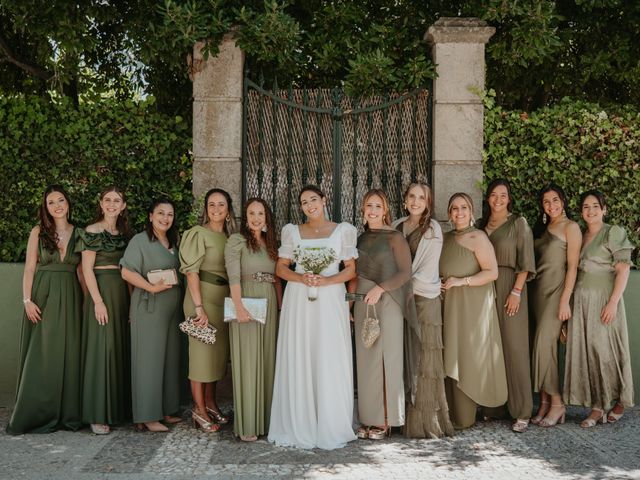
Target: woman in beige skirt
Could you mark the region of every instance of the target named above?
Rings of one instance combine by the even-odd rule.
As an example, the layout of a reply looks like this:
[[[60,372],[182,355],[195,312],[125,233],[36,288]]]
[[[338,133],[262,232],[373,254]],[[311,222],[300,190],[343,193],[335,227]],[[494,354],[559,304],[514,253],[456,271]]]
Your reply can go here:
[[[622,296],[628,280],[633,248],[623,228],[604,223],[606,208],[604,196],[595,189],[582,195],[581,202],[582,217],[587,226],[583,239],[574,298],[573,316],[569,321],[564,390],[564,398],[567,403],[591,407],[591,414],[580,424],[584,428],[594,427],[598,422],[615,422],[621,418],[625,408],[633,406],[633,384],[625,309]],[[605,411],[614,405],[605,417]]]
[[[507,402],[507,386],[504,360],[495,300],[494,282],[498,275],[498,268],[493,248],[486,234],[473,226],[473,202],[466,193],[456,193],[449,199],[448,210],[449,218],[455,229],[445,234],[439,266],[443,282],[444,297],[443,308],[444,365],[446,377],[445,384],[452,422],[456,429],[470,428],[475,422],[478,405],[486,407],[497,407]]]
[[[359,438],[381,439],[388,434],[391,426],[402,426],[405,422],[405,385],[403,379],[404,354],[403,350],[405,318],[416,339],[420,338],[411,286],[411,256],[408,244],[401,233],[392,228],[387,195],[381,190],[371,190],[363,197],[362,212],[366,223],[365,232],[358,237],[358,258],[356,262],[357,278],[350,282],[349,291],[364,295],[364,301],[356,303],[354,311],[359,420],[363,425],[356,433]],[[380,335],[370,347],[365,346],[363,339],[364,320],[368,317],[377,317],[380,325]],[[417,365],[410,365],[411,371],[417,371]]]

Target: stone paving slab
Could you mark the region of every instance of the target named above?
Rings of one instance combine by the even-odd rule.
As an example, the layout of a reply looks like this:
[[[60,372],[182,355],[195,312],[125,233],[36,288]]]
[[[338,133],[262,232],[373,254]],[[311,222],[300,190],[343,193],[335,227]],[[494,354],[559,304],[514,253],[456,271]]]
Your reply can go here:
[[[229,425],[217,434],[208,434],[195,430],[186,422],[173,426],[168,434],[137,433],[129,426],[118,427],[108,436],[95,436],[87,429],[77,432],[58,432],[46,435],[9,436],[4,431],[9,415],[8,409],[0,409],[0,479],[106,479],[110,480],[183,479],[272,479],[291,478],[408,479],[417,478],[440,479],[573,479],[640,479],[640,407],[628,411],[620,422],[586,430],[579,427],[578,422],[586,413],[585,409],[569,409],[567,424],[548,429],[533,426],[524,434],[513,434],[507,421],[481,422],[474,428],[458,433],[454,437],[438,440],[406,439],[397,433],[382,441],[355,441],[342,449],[327,451],[275,447],[263,439],[250,444],[236,440]]]

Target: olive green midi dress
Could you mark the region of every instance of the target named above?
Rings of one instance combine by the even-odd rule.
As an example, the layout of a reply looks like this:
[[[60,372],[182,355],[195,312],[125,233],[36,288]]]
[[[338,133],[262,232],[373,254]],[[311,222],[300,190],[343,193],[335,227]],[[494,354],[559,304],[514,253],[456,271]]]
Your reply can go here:
[[[536,278],[531,284],[531,309],[536,321],[536,332],[533,345],[532,360],[532,379],[534,391],[539,392],[543,391],[551,395],[560,395],[559,377],[558,344],[562,323],[558,317],[560,299],[562,295],[567,268],[567,243],[558,237],[545,230],[541,237],[534,241],[534,245],[536,261]]]
[[[224,298],[229,295],[229,291],[224,254],[227,238],[224,233],[213,231],[203,226],[196,226],[184,232],[180,247],[180,256],[181,272],[186,273],[195,272],[199,274],[201,295],[203,307],[208,316],[209,324],[217,328],[215,345],[208,345],[189,336],[189,379],[197,382],[208,383],[221,380],[226,374],[229,357],[229,341],[228,326],[223,320]],[[187,288],[183,304],[184,316],[195,315],[195,304]]]
[[[139,288],[134,288],[131,298],[130,314],[131,326],[131,368],[132,414],[134,423],[145,423],[160,420],[165,416],[175,414],[179,409],[179,383],[180,341],[178,325],[182,317],[182,288],[178,284],[170,289],[154,294]],[[150,240],[145,231],[134,236],[130,241],[120,262],[121,266],[146,278],[149,271],[160,269],[179,269],[177,246],[167,250],[158,240]]]
[[[38,248],[38,262],[33,283],[31,299],[41,309],[41,321],[34,324],[24,315],[22,324],[19,353],[19,367],[16,400],[12,416],[6,431],[11,434],[34,433],[46,433],[61,429],[78,430],[81,426],[81,340],[82,294],[77,275],[77,269],[81,256],[75,250],[77,232],[75,228],[68,243],[65,258],[60,258],[59,250],[51,253],[40,244]]]
[[[278,310],[276,294],[274,283],[260,281],[260,275],[253,275],[260,272],[275,275],[275,261],[268,254],[265,248],[255,251],[251,250],[247,245],[246,239],[240,233],[229,236],[225,251],[225,261],[230,285],[241,284],[242,298],[267,298],[267,318],[265,324],[254,321],[246,323],[230,322],[229,330],[234,409],[234,433],[241,436],[266,435],[269,426],[275,368]]]
[[[505,366],[498,317],[496,309],[494,282],[479,286],[463,286],[450,288],[444,295],[443,308],[444,370],[449,382],[448,401],[454,427],[465,428],[473,424],[475,413],[472,402],[478,405],[489,407],[497,407],[507,402],[507,384]],[[477,274],[481,269],[474,252],[457,243],[455,231],[444,234],[443,246],[439,265],[442,278],[454,277],[463,278]],[[465,408],[472,412],[460,412],[457,401],[449,395],[457,387],[470,401]],[[460,421],[463,417],[469,421]]]
[[[615,280],[615,265],[620,262],[631,264],[631,253],[633,248],[623,228],[605,224],[597,235],[581,251],[577,281],[574,293],[573,315],[569,322],[564,387],[564,401],[570,404],[607,409],[617,400],[624,408],[633,406],[634,401],[633,396],[634,392],[625,309],[623,298],[619,301],[615,319],[608,325],[603,324],[600,318],[601,311],[607,303],[613,289]]]
[[[528,272],[528,281],[536,276],[535,262],[532,233],[525,218],[511,214],[505,223],[491,233],[489,238],[494,247],[499,271],[498,278],[495,283],[496,289],[496,304],[499,321],[507,377],[508,395],[507,405],[509,413],[513,419],[529,419],[533,406],[531,380],[531,365],[529,351],[529,322],[527,284],[523,286],[520,299],[520,306],[516,314],[509,316],[505,309],[505,305],[515,283],[517,273]]]
[[[100,326],[95,317],[95,305],[90,293],[85,295],[82,335],[82,419],[84,424],[118,424],[131,419],[131,369],[130,358],[129,293],[126,282],[122,279],[119,268],[111,269],[94,268],[94,273],[100,294],[107,310],[108,323]],[[96,253],[94,267],[118,266],[127,245],[127,240],[124,235],[113,235],[107,231],[92,233],[79,230],[79,240],[76,246],[77,251],[90,250]]]

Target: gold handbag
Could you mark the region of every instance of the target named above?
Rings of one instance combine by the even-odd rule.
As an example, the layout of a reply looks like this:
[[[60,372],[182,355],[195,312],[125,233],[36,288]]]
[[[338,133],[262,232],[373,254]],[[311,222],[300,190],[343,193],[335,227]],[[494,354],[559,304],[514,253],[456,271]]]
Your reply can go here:
[[[560,332],[559,339],[559,340],[562,344],[566,344],[567,343],[568,335],[568,330],[567,321],[563,322]]]
[[[367,303],[366,316],[363,322],[363,328],[361,334],[362,340],[365,348],[370,348],[376,341],[380,335],[381,331],[379,321],[376,310],[375,305],[372,305],[373,309],[373,316],[369,316],[369,309],[370,305]]]

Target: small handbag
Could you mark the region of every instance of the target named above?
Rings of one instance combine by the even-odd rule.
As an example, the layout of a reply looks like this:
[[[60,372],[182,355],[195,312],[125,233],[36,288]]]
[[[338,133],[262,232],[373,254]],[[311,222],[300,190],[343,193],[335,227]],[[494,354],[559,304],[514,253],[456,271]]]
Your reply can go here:
[[[559,339],[560,343],[565,344],[567,343],[568,335],[568,328],[566,320],[562,325],[559,336]]]
[[[179,323],[179,329],[184,333],[207,345],[213,345],[216,341],[216,328],[209,324],[204,327],[200,327],[194,324],[195,316],[189,315],[183,322]]]
[[[252,317],[252,319],[262,324],[266,324],[267,308],[267,298],[248,298],[242,297],[242,304]],[[225,297],[224,304],[224,322],[231,322],[237,320],[237,316],[235,306],[231,297]]]
[[[369,316],[369,309],[370,305],[367,303],[366,316],[363,322],[363,328],[361,334],[362,340],[365,348],[370,348],[376,341],[379,337],[381,332],[380,325],[376,310],[375,305],[372,305],[373,309],[373,316]]]
[[[147,273],[147,278],[150,283],[155,284],[164,279],[164,284],[173,286],[178,284],[178,277],[177,273],[175,269],[159,269],[155,270],[152,270]]]

